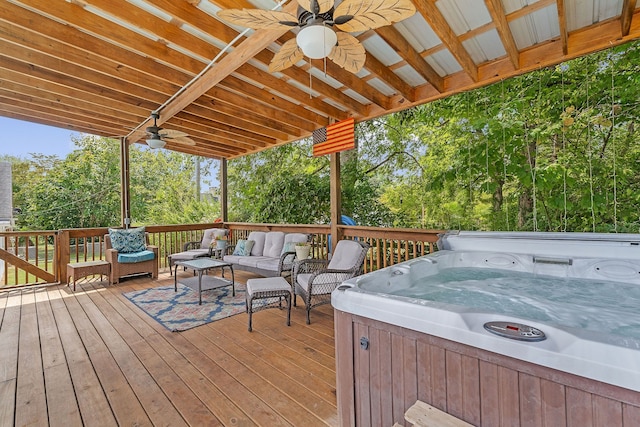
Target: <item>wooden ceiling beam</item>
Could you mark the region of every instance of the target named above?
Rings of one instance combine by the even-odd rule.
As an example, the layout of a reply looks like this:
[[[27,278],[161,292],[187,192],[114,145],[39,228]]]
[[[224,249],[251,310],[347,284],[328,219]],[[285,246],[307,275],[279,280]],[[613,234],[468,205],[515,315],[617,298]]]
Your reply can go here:
[[[251,147],[262,147],[264,148],[276,143],[277,139],[261,135],[253,132],[228,125],[224,123],[217,123],[215,127],[210,124],[203,123],[200,117],[186,111],[184,111],[173,117],[169,123],[175,120],[184,120],[192,124],[188,127],[207,133],[210,133],[214,135],[220,134],[228,138],[238,139],[246,141]]]
[[[38,97],[53,102],[57,102],[75,108],[92,110],[95,115],[109,118],[115,120],[121,118],[139,123],[145,116],[145,110],[139,109],[137,113],[131,110],[135,108],[123,104],[120,109],[105,103],[95,103],[95,95],[92,100],[92,95],[84,92],[71,90],[63,91],[53,83],[35,81],[31,76],[26,76],[7,69],[2,69],[2,77],[0,80],[0,88],[15,91],[29,96]]]
[[[222,23],[216,19],[206,14],[194,7],[184,7],[168,0],[154,0],[153,4],[175,17],[180,21],[187,22],[202,31],[226,43],[230,42],[237,36],[237,32]],[[323,82],[313,77],[312,82],[312,86],[315,90],[323,93],[336,102],[352,109],[362,115],[366,115],[366,110],[364,106],[353,99],[342,93],[336,93],[334,89]],[[309,77],[307,73],[302,73],[294,67],[284,74],[289,77],[305,85],[309,83]],[[255,59],[267,64],[271,62],[274,54],[267,50],[265,50],[256,54]],[[280,39],[288,39],[295,36],[291,33],[287,32]],[[245,7],[235,2],[233,8]],[[345,73],[341,72],[332,77],[337,78]],[[250,3],[246,3],[248,8],[255,7]]]
[[[519,53],[508,22],[505,15],[505,10],[501,0],[485,0],[485,4],[489,12],[507,54],[507,55],[516,69],[519,69]]]
[[[71,128],[70,126],[81,131],[101,136],[112,136],[118,132],[117,127],[106,127],[87,121],[83,118],[79,118],[75,115],[70,113],[49,108],[7,99],[2,97],[0,100],[0,107],[4,111],[8,111],[23,115],[28,117],[32,117],[47,121],[51,123],[55,123],[56,127],[67,128]]]
[[[420,55],[406,39],[392,26],[386,26],[375,30],[377,34],[389,45],[416,71],[439,92],[444,92],[444,83],[443,79]]]
[[[397,75],[391,71],[382,63],[372,55],[368,54],[365,61],[365,66],[369,72],[376,76],[388,85],[396,90],[404,97],[411,102],[416,100],[414,89]]]
[[[223,88],[246,97],[250,100],[269,105],[277,105],[279,109],[290,113],[294,112],[295,115],[304,119],[321,127],[328,125],[329,121],[327,117],[309,110],[302,104],[298,104],[275,95],[270,92],[269,88],[263,89],[253,85],[252,86],[232,75],[226,78],[216,87]]]
[[[478,81],[478,68],[456,35],[450,27],[442,14],[435,4],[435,0],[425,0],[421,1],[413,1],[418,11],[458,62],[464,71],[470,76],[473,81]]]
[[[272,94],[281,94],[287,97],[295,100],[315,111],[325,115],[330,118],[345,119],[350,117],[349,113],[325,102],[320,97],[312,97],[306,92],[270,74],[265,74],[257,68],[249,64],[243,64],[238,68],[237,73],[270,89]],[[249,85],[245,81],[244,85]],[[224,81],[220,84],[225,84]]]
[[[157,73],[163,76],[167,71],[165,67],[168,66],[176,70],[183,70],[193,75],[201,71],[205,64],[188,57],[169,48],[165,45],[151,40],[125,28],[118,28],[118,32],[113,30],[114,24],[99,16],[88,12],[76,5],[64,2],[51,2],[47,0],[24,0],[23,3],[33,7],[83,30],[78,33],[78,37],[71,37],[67,40],[72,44],[78,38],[91,38],[93,33],[101,40],[112,40],[119,46],[124,46],[131,50],[129,54],[118,53],[119,58],[124,61],[131,56],[137,57],[141,54],[150,58],[155,58],[150,65],[145,67],[145,71],[153,74],[153,64],[156,63]],[[315,103],[316,110],[329,115],[335,114],[338,110],[325,103]],[[308,94],[300,91],[290,94],[290,96],[303,102],[308,98]],[[253,79],[259,81],[258,71],[254,68]],[[97,46],[94,51],[99,52],[104,51]],[[295,109],[290,113],[295,116]],[[152,111],[157,105],[148,110]],[[273,76],[268,76],[270,80]],[[159,63],[155,61],[164,61]]]
[[[534,12],[545,8],[555,4],[557,0],[538,0],[537,2],[528,4],[523,7],[512,12],[507,15],[506,16],[508,22],[511,22],[517,19],[521,18]]]
[[[116,125],[115,122],[106,117],[96,115],[94,111],[79,108],[58,102],[53,102],[41,97],[28,95],[12,90],[0,88],[0,97],[3,99],[10,99],[15,102],[19,102],[24,108],[27,105],[32,105],[36,108],[46,108],[51,111],[57,111],[72,114],[78,121],[83,120],[90,123],[107,128],[112,127],[121,126],[121,122]],[[138,123],[130,120],[127,124],[133,128]]]

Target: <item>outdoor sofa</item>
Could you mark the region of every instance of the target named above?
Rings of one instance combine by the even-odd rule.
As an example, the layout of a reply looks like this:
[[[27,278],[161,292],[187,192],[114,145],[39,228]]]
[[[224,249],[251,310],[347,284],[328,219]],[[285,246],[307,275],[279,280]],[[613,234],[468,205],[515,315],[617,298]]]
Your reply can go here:
[[[246,239],[239,240],[234,247],[230,247],[229,251],[234,248],[233,254],[223,256],[224,261],[232,264],[234,269],[251,272],[266,277],[291,276],[295,254],[295,243],[310,242],[310,235],[302,233],[286,233],[278,231],[252,231]],[[243,252],[244,248],[249,251]]]

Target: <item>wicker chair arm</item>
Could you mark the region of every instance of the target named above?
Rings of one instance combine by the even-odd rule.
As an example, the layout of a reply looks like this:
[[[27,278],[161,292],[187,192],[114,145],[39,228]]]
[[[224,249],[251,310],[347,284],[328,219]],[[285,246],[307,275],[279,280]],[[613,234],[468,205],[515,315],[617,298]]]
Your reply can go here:
[[[311,273],[318,271],[325,270],[329,262],[328,260],[316,259],[307,259],[305,260],[299,260],[294,263],[294,275],[298,274]]]
[[[288,251],[281,254],[279,262],[278,269],[279,275],[282,275],[283,272],[291,272],[293,271],[295,256],[295,251]]]

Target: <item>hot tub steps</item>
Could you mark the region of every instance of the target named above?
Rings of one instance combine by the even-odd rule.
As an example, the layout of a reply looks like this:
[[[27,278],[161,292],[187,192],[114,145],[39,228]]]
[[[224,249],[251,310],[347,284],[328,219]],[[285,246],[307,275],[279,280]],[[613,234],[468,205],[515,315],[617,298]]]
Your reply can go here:
[[[417,400],[405,413],[405,420],[413,424],[414,427],[472,427],[472,425],[438,409],[419,400]],[[399,423],[395,423],[393,427],[401,427]]]

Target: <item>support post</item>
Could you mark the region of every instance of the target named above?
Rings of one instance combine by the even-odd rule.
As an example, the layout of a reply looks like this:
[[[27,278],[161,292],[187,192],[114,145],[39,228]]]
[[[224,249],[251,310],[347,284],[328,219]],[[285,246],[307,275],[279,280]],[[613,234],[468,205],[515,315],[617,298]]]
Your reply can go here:
[[[221,217],[224,223],[228,221],[228,199],[227,176],[227,160],[223,157],[220,161],[220,197]]]
[[[331,225],[332,247],[328,249],[333,253],[338,241],[342,239],[342,229],[338,226],[341,222],[341,191],[340,178],[341,174],[340,153],[332,153],[330,156],[330,204],[331,208],[330,215]]]
[[[120,152],[121,186],[121,226],[128,229],[131,223],[130,206],[130,180],[129,175],[130,171],[129,164],[129,145],[125,137],[120,139]]]

